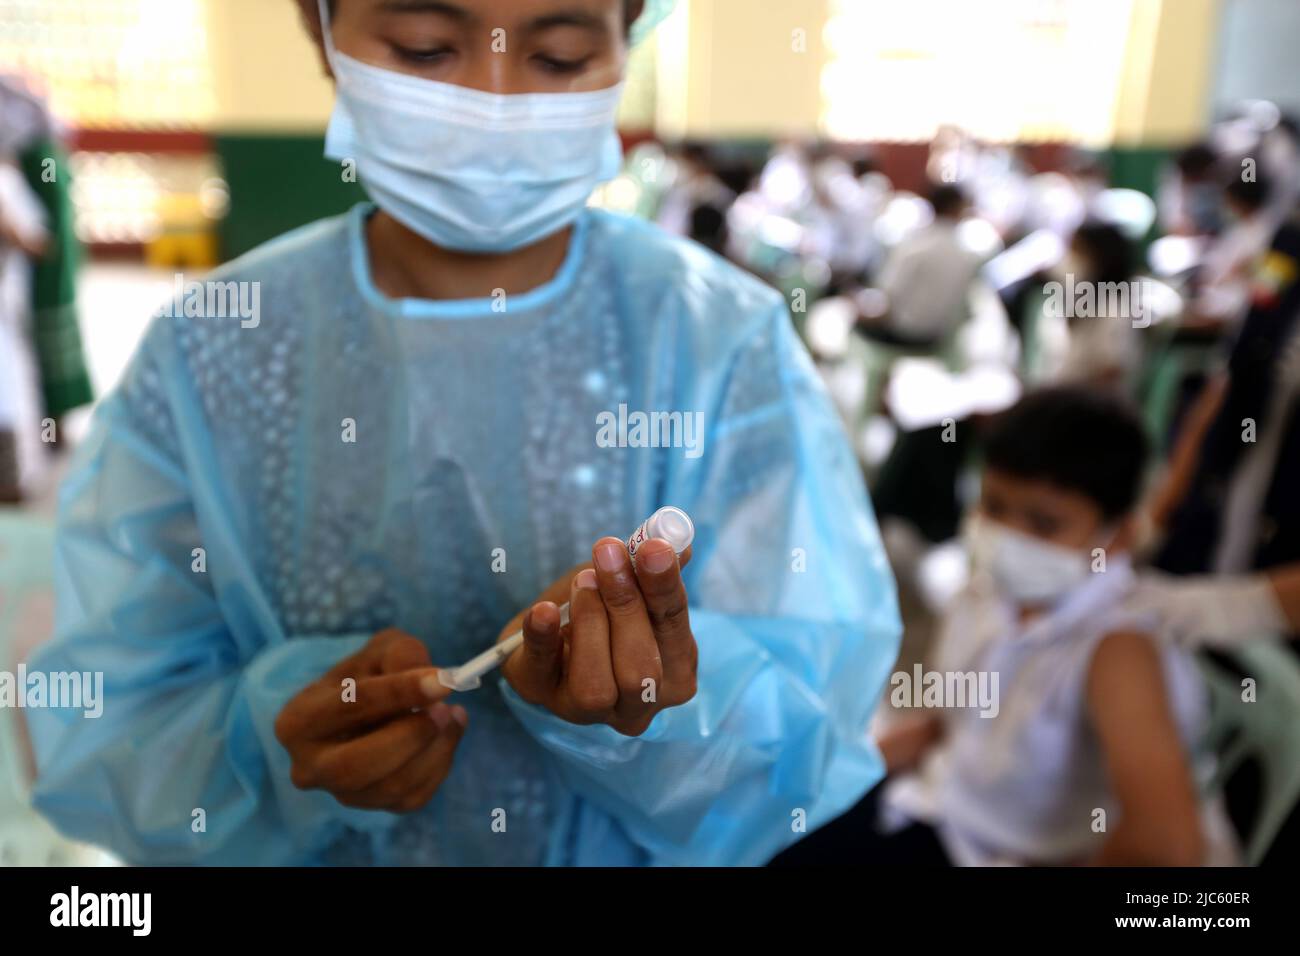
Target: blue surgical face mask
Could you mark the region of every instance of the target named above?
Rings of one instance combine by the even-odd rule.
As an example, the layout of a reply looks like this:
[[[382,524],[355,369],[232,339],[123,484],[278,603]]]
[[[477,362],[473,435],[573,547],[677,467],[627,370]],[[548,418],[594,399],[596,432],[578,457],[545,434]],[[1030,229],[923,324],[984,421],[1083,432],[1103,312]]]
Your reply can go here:
[[[614,178],[621,168],[622,151],[615,125],[622,84],[593,92],[499,95],[411,76],[363,63],[333,48],[325,1],[320,2],[326,49],[337,87],[337,98],[326,139],[326,158],[353,162],[366,190],[381,209],[437,246],[467,252],[500,253],[525,247],[561,230],[576,220],[596,187]]]

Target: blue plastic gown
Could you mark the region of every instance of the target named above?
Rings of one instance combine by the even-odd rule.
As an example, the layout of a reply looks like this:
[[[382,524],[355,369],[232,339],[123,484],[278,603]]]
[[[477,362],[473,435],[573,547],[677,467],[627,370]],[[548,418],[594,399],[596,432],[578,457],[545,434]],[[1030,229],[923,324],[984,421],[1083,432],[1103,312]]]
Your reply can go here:
[[[368,207],[300,229],[222,268],[213,280],[260,282],[261,319],[254,328],[236,318],[156,318],[121,387],[104,402],[63,490],[56,560],[58,633],[32,666],[49,671],[104,671],[104,716],[48,710],[29,716],[40,769],[34,804],[64,831],[139,863],[632,864],[757,864],[854,803],[883,773],[864,728],[895,657],[899,630],[894,589],[855,460],[778,294],[705,251],[637,221],[590,210],[578,221],[565,265],[547,285],[504,302],[387,300],[372,286],[363,236]],[[471,716],[448,781],[424,811],[405,816],[343,808],[329,794],[296,790],[272,724],[289,697],[391,625],[426,641],[435,664],[457,665],[493,643],[501,626],[608,534],[626,535],[662,504],[687,508],[698,528],[686,579],[700,654],[697,697],[658,716],[640,739],[602,726],[571,726],[520,700],[497,675],[461,699]],[[707,428],[701,455],[685,448],[598,447],[598,415],[623,403],[631,410],[700,410]]]

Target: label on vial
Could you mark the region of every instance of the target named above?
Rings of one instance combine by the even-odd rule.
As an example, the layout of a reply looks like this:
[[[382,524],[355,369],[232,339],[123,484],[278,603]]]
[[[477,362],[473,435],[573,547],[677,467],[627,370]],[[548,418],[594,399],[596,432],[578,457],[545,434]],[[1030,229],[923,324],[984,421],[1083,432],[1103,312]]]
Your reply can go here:
[[[645,543],[651,539],[648,527],[651,519],[646,519],[628,539],[626,543],[629,554],[634,560],[637,550]]]

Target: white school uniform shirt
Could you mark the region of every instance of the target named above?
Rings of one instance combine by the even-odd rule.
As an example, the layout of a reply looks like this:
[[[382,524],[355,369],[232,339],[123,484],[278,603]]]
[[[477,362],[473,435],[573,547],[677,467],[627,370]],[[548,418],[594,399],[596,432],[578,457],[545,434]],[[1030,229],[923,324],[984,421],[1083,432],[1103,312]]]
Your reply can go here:
[[[1108,315],[1075,319],[1068,327],[1067,342],[1055,380],[1067,383],[1094,383],[1103,375],[1117,371],[1119,375],[1115,384],[1123,391],[1134,382],[1141,369],[1144,344],[1130,317]]]
[[[1215,239],[1207,251],[1201,267],[1198,307],[1205,314],[1230,322],[1239,322],[1249,309],[1255,266],[1267,251],[1281,220],[1269,210],[1262,210],[1232,225]]]
[[[915,338],[940,338],[955,329],[968,315],[968,296],[981,264],[980,257],[960,243],[956,222],[946,219],[939,219],[904,240],[890,255],[882,271],[878,284],[889,299],[889,326],[896,332]]]
[[[1119,807],[1107,779],[1101,745],[1088,717],[1086,687],[1090,663],[1103,637],[1120,630],[1152,631],[1150,617],[1126,611],[1123,606],[1136,581],[1129,561],[1112,558],[1106,571],[1095,575],[1048,614],[1023,626],[1017,623],[1012,607],[983,580],[973,580],[942,622],[935,666],[940,671],[985,671],[998,673],[998,714],[981,718],[979,707],[944,710],[944,737],[915,772],[890,780],[884,793],[883,824],[898,827],[910,820],[933,825],[952,862],[965,866],[1004,863],[1069,863],[1097,853],[1105,836],[1092,830],[1097,809],[1105,810],[1108,832],[1118,824]],[[1179,648],[1160,644],[1167,694],[1184,747],[1192,754],[1203,730],[1207,706],[1206,690],[1192,656]]]
[[[14,432],[18,467],[17,475],[0,477],[0,485],[7,479],[16,480],[20,488],[32,486],[41,474],[45,449],[41,439],[43,413],[38,366],[31,328],[31,287],[33,263],[25,253],[0,241],[0,429]],[[45,237],[45,214],[38,198],[30,189],[14,162],[0,154],[0,213],[14,230],[34,241]]]

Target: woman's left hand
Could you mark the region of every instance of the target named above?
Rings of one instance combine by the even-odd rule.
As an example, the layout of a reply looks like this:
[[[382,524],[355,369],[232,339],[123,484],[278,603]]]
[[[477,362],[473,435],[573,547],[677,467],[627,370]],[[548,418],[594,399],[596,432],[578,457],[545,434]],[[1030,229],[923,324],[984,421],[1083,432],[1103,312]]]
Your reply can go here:
[[[642,735],[658,711],[690,701],[696,690],[697,647],[690,627],[687,595],[679,570],[690,558],[689,548],[679,559],[667,542],[655,539],[640,546],[634,566],[623,541],[610,537],[599,540],[593,548],[593,567],[581,569],[569,582],[570,624],[561,628],[559,609],[551,599],[534,603],[522,617],[525,644],[502,665],[506,679],[520,697],[576,724],[604,723],[629,736]],[[518,617],[502,632],[505,637],[519,629]]]

